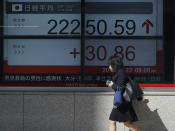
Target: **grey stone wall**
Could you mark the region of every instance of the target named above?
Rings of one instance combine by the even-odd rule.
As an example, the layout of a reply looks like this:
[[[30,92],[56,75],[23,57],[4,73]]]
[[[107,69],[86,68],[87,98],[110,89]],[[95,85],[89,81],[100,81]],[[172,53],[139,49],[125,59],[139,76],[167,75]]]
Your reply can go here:
[[[112,108],[113,92],[84,92],[45,92],[0,92],[0,131],[108,131],[109,127],[109,122],[108,118]],[[174,131],[175,125],[174,126],[175,116],[175,104],[174,106],[175,92],[170,90],[169,92],[163,91],[158,92],[152,91],[145,91],[145,97],[149,98],[150,102],[146,105],[139,102],[134,101],[134,106],[137,113],[140,121],[134,123],[143,131]],[[117,123],[118,130],[123,131],[127,131],[129,130],[120,123]]]

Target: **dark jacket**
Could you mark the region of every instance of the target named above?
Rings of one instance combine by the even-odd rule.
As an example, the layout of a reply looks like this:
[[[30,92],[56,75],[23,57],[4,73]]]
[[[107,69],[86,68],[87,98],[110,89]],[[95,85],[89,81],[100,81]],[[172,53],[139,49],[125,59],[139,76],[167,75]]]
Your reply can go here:
[[[124,69],[119,69],[118,72],[117,71],[113,77],[113,80],[112,80],[114,84],[113,84],[112,88],[116,91],[116,88],[119,87],[120,87],[122,92],[124,91],[127,83],[129,81],[128,76],[128,75]]]
[[[121,89],[122,94],[125,90],[126,84],[129,82],[128,75],[124,69],[119,69],[118,72],[117,71],[113,77],[113,80],[112,80],[114,84],[113,83],[112,90],[113,88],[116,92],[116,88],[118,87],[122,88]],[[142,95],[138,97],[137,98],[138,101],[142,100],[143,96],[142,98]]]

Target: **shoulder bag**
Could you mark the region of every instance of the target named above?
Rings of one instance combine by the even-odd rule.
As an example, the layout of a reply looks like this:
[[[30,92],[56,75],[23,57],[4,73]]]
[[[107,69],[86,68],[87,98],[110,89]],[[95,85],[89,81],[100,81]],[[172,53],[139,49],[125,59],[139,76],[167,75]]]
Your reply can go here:
[[[126,102],[130,102],[134,99],[136,99],[142,96],[143,95],[143,91],[142,90],[139,86],[136,80],[132,79],[129,77],[128,76],[129,81],[126,85],[123,95],[123,97]]]
[[[116,106],[119,106],[122,102],[122,95],[120,87],[117,87],[115,92],[113,104]]]

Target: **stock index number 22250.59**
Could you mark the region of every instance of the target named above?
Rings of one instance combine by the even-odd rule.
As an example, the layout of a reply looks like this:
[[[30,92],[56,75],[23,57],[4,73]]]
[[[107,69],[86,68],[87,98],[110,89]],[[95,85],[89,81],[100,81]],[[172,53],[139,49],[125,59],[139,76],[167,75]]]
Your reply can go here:
[[[136,29],[136,24],[134,20],[117,20],[113,21],[113,24],[107,24],[112,22],[107,22],[107,21],[102,19],[98,20],[92,20],[92,19],[86,21],[85,33],[88,35],[123,35],[125,32],[127,36],[128,35],[132,35],[135,33]],[[49,28],[48,34],[52,34],[67,35],[79,35],[80,33],[80,27],[81,25],[80,20],[76,19],[70,20],[64,19],[58,20],[58,21],[54,19],[50,19],[48,22],[49,25],[51,25],[50,30]],[[111,26],[113,27],[108,27]]]

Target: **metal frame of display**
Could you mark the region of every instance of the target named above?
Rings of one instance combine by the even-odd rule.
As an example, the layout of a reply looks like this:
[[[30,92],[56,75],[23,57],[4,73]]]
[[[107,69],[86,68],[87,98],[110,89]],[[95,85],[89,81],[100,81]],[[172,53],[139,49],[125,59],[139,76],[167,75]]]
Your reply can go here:
[[[172,47],[174,46],[173,44],[175,41],[173,34],[175,32],[171,26],[173,25],[172,18],[174,21],[174,18],[172,10],[169,12],[169,8],[170,6],[173,10],[173,4],[169,3],[167,3],[171,1],[165,0],[163,0],[163,24],[164,22],[163,31],[163,36],[114,36],[85,36],[85,0],[81,0],[81,36],[4,36],[3,33],[3,28],[0,28],[0,62],[1,60],[0,67],[0,75],[1,83],[6,83],[6,82],[2,80],[3,76],[3,39],[80,39],[81,57],[81,74],[82,82],[83,82],[85,75],[84,69],[85,63],[85,41],[88,39],[146,39],[163,40],[164,46],[163,50],[164,52],[164,71],[167,72],[163,75],[165,75],[165,80],[172,82],[173,80],[173,73],[174,57],[172,54],[174,53]],[[9,87],[4,90],[13,90],[13,92],[16,88],[16,91],[31,91],[35,90],[34,88],[30,87],[32,89],[23,89],[23,87],[17,87],[13,86],[15,87],[9,88]],[[0,20],[0,26],[3,26],[3,7],[3,1],[5,0],[2,0],[0,6],[0,10],[1,14],[0,15],[1,19]],[[43,87],[37,88],[36,86],[36,91],[46,91],[50,89]],[[100,87],[94,88],[96,92],[97,91],[100,90],[104,90],[104,88],[98,88]],[[70,87],[74,90],[68,90],[71,91],[75,91],[78,89]],[[51,91],[59,89],[53,87],[53,89],[51,89]],[[82,88],[77,90],[83,90],[84,92],[84,88]],[[60,87],[60,91],[65,90],[61,88]],[[90,89],[86,91],[90,91],[94,89]],[[171,11],[171,15],[167,14],[170,13]],[[22,83],[24,82],[20,82],[18,83]],[[45,83],[44,81],[43,84]]]
[[[0,82],[2,82],[3,74],[3,17],[4,11],[3,0],[2,0],[0,4]]]
[[[175,51],[174,52],[175,48],[173,48],[175,44],[174,41],[175,43],[175,36],[174,38],[175,30],[174,24],[175,20],[175,12],[172,10],[174,10],[174,6],[175,4],[173,2],[175,1],[164,0],[164,13],[163,11],[164,18],[163,20],[164,24],[164,72],[165,70],[164,77],[165,81],[167,81],[169,83],[173,82],[173,77],[174,77],[172,73],[174,73],[174,55],[173,55]]]

